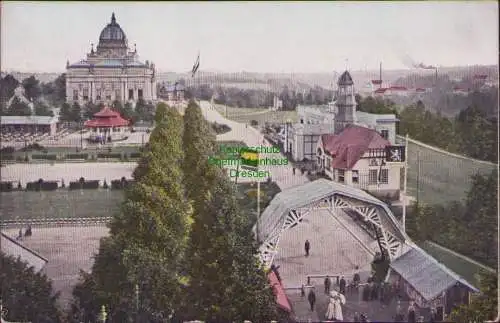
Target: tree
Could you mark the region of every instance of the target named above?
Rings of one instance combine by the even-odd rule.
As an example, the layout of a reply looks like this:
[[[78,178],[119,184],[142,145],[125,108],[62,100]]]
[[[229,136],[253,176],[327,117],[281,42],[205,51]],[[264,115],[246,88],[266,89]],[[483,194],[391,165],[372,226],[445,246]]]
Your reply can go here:
[[[97,104],[90,102],[88,102],[85,107],[84,112],[84,118],[88,120],[88,119],[92,119],[94,116],[94,114],[98,113],[104,106],[102,103],[97,105]]]
[[[476,295],[473,295],[469,305],[462,305],[452,311],[450,318],[452,322],[460,323],[479,322],[485,322],[493,319],[497,316],[498,298],[498,278],[496,273],[481,273],[479,278],[480,284],[480,294]]]
[[[473,176],[472,186],[467,195],[466,204],[467,225],[471,233],[482,238],[480,239],[470,239],[471,244],[470,248],[474,251],[475,258],[488,264],[495,266],[497,262],[498,234],[496,230],[497,226],[498,206],[498,191],[497,172],[493,171],[487,176],[477,175]]]
[[[28,116],[32,115],[32,111],[30,107],[27,103],[23,102],[16,96],[12,101],[10,106],[8,110],[8,114],[14,116]]]
[[[35,113],[34,114],[38,116],[54,116],[54,114],[52,110],[46,105],[42,103],[37,102],[35,105],[34,110]]]
[[[82,311],[86,315],[97,311],[95,303],[88,302],[89,294],[109,306],[109,311],[114,321],[123,322],[129,320],[131,315],[141,322],[154,322],[168,316],[176,306],[180,293],[182,278],[180,267],[187,241],[189,229],[191,225],[189,205],[185,199],[183,176],[180,166],[183,159],[182,142],[182,119],[176,110],[168,108],[165,118],[159,122],[151,135],[149,145],[139,166],[134,173],[136,183],[126,190],[121,212],[116,214],[110,225],[110,237],[103,239],[92,270],[92,279],[86,278],[87,291],[80,293],[75,303],[89,305]]]
[[[2,266],[0,273],[0,281],[2,288],[2,294],[1,296],[3,308],[7,310],[3,318],[9,321],[53,322],[61,322],[61,315],[56,303],[59,295],[53,291],[51,281],[43,274],[34,272],[33,267],[29,267],[27,263],[13,257],[0,252],[0,258]]]
[[[22,81],[22,84],[25,90],[25,94],[27,98],[28,99],[32,102],[36,101],[41,95],[42,91],[39,80],[37,79],[32,75]]]
[[[63,73],[57,77],[53,82],[54,86],[54,95],[53,100],[54,105],[58,105],[64,103],[66,99],[66,73]]]
[[[60,121],[67,122],[73,121],[72,120],[71,106],[70,104],[65,102],[65,103],[62,104],[59,114],[60,118]]]
[[[196,103],[191,100],[184,116],[184,145],[185,153],[184,164],[187,195],[192,200],[194,220],[186,262],[186,268],[189,280],[181,311],[186,314],[186,319],[200,319],[209,322],[252,320],[258,322],[275,319],[277,314],[272,291],[256,256],[257,251],[249,219],[240,213],[234,193],[234,188],[219,168],[208,163],[208,157],[214,153],[215,138]]]
[[[71,120],[75,122],[81,122],[82,120],[82,111],[81,107],[78,102],[74,102],[71,108]]]
[[[14,94],[15,89],[19,86],[19,81],[10,74],[8,74],[4,77],[0,79],[0,101],[2,113],[3,114],[7,113],[7,106],[6,108],[7,103]]]
[[[208,166],[207,159],[214,154],[215,146],[215,135],[210,129],[208,122],[204,118],[200,108],[192,99],[189,103],[184,115],[184,123],[183,144],[185,155],[183,165],[186,184],[186,190],[188,198],[192,199],[197,197],[196,191],[200,189],[203,191],[208,189],[208,187],[204,187],[201,183],[204,179],[203,175],[206,171]]]

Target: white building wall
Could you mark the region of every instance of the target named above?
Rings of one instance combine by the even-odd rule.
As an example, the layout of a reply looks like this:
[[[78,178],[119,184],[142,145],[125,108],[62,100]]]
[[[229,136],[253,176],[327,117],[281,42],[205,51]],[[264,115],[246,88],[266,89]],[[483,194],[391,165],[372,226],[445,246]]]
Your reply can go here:
[[[369,158],[369,154],[367,153],[349,170],[344,170],[344,178],[342,182],[340,176],[343,170],[334,169],[331,166],[332,158],[326,154],[318,144],[318,149],[320,149],[321,153],[316,155],[316,161],[319,168],[324,169],[326,175],[334,181],[342,183],[346,185],[370,191],[381,195],[390,194],[390,195],[397,194],[402,190],[401,183],[401,172],[404,167],[404,162],[394,163],[387,163],[381,167],[380,164],[382,160],[381,158]],[[378,183],[379,173],[381,169],[388,169],[388,179],[387,183]],[[376,171],[375,181],[370,181],[370,171]],[[377,165],[371,165],[372,160],[376,160]]]

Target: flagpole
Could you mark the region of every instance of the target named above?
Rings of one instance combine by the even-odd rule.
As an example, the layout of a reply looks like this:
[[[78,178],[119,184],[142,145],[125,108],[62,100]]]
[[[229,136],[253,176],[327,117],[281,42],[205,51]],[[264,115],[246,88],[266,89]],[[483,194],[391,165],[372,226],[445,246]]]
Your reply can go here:
[[[404,159],[405,157],[404,170],[404,176],[403,193],[404,191],[403,199],[402,222],[402,226],[404,231],[406,232],[406,212],[408,200],[407,189],[407,184],[408,164],[408,133],[406,133],[405,138],[405,152]]]

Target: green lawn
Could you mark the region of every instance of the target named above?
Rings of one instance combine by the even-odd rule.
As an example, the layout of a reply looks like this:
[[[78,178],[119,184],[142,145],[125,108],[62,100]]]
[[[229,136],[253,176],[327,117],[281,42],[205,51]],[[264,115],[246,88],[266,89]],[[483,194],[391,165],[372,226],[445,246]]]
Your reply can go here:
[[[266,122],[283,123],[289,120],[293,122],[297,122],[298,118],[296,111],[269,111],[268,109],[252,108],[239,108],[227,107],[227,117],[226,115],[225,106],[216,105],[216,110],[228,119],[239,122],[244,123],[250,123],[251,120],[256,120],[259,124],[263,124]]]
[[[454,254],[445,249],[433,244],[426,241],[427,242],[422,243],[421,248],[423,249],[433,257],[437,260],[475,286],[478,287],[479,283],[477,279],[477,274],[484,270],[480,266],[469,260],[465,257],[461,257]],[[494,270],[490,268],[490,270],[494,272]]]
[[[2,206],[0,210],[0,218],[8,220],[18,219],[39,218],[94,217],[100,217],[111,216],[119,209],[119,205],[123,198],[123,190],[76,190],[60,189],[56,191],[38,192],[33,192],[17,191],[0,193],[0,197],[2,201]]]
[[[471,176],[477,173],[483,174],[488,174],[498,166],[457,157],[445,154],[417,144],[409,142],[408,147],[408,190],[410,195],[417,198],[417,187],[419,187],[419,199],[423,202],[429,204],[436,204],[447,203],[453,201],[460,201],[464,199],[471,184]]]
[[[245,114],[252,114],[266,111],[269,109],[261,108],[239,108],[231,107],[227,106],[227,113],[228,117],[231,116]],[[225,115],[226,111],[226,106],[220,105],[215,105],[215,108],[220,114]]]

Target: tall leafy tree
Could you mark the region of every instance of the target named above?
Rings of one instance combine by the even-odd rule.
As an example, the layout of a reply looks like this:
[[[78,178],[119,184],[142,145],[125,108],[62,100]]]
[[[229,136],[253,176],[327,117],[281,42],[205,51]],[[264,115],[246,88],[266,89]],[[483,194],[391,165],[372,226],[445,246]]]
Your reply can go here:
[[[9,109],[8,107],[8,114],[14,116],[30,116],[32,115],[32,111],[30,106],[26,103],[22,101],[21,101],[17,96],[12,99]]]
[[[191,224],[189,203],[185,200],[182,171],[180,165],[183,159],[182,142],[182,119],[176,110],[168,109],[164,117],[157,125],[151,136],[148,150],[145,154],[146,160],[142,162],[134,174],[137,183],[126,191],[122,211],[115,216],[110,225],[110,237],[103,240],[92,271],[92,280],[86,279],[87,285],[93,288],[96,298],[108,304],[114,320],[122,322],[128,320],[132,314],[140,322],[152,322],[165,319],[177,305],[182,281],[181,265]],[[96,303],[90,303],[81,297],[76,303],[95,307]],[[95,308],[85,309],[85,314],[95,312]]]
[[[6,309],[4,319],[12,321],[51,322],[61,322],[61,314],[56,303],[59,296],[58,293],[54,293],[51,282],[46,275],[34,272],[33,267],[29,267],[27,263],[13,257],[0,252],[1,269],[0,273],[1,295],[3,308]]]
[[[185,155],[183,165],[185,176],[187,195],[189,199],[197,198],[197,191],[205,191],[209,188],[202,183],[204,180],[204,175],[209,165],[207,162],[208,158],[213,155],[215,148],[215,135],[207,121],[204,118],[201,109],[192,99],[189,103],[184,115],[184,123],[183,144]]]
[[[28,99],[33,102],[37,100],[41,95],[42,94],[42,90],[39,79],[34,78],[36,77],[32,75],[22,81],[22,84],[25,90],[25,94]]]
[[[4,77],[0,78],[0,101],[1,107],[4,113],[5,113],[7,103],[9,100],[14,94],[15,89],[19,86],[19,82],[15,77],[10,74],[8,74]]]
[[[79,122],[82,121],[82,110],[80,105],[78,102],[74,102],[71,108],[71,120],[75,122]]]
[[[454,310],[451,315],[451,321],[458,323],[481,322],[485,322],[496,318],[498,306],[498,278],[496,273],[482,273],[480,276],[480,294],[473,296],[470,304],[461,306]]]
[[[71,105],[70,104],[65,102],[66,103],[63,103],[59,112],[60,120],[60,121],[67,122],[72,121]]]
[[[40,102],[37,102],[34,107],[34,114],[38,116],[54,116],[54,114],[52,110],[45,104]]]
[[[277,314],[273,295],[264,272],[256,256],[257,252],[249,220],[240,213],[234,193],[233,185],[218,167],[208,164],[208,156],[214,153],[215,138],[196,103],[191,101],[184,116],[184,142],[185,156],[184,163],[187,194],[193,202],[194,220],[188,255],[186,260],[189,282],[183,304],[183,311],[189,319],[200,319],[210,322],[253,320],[261,322],[276,318]]]

